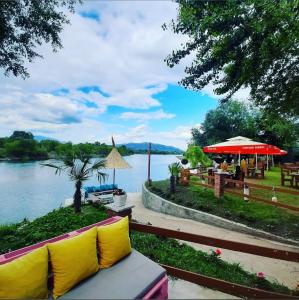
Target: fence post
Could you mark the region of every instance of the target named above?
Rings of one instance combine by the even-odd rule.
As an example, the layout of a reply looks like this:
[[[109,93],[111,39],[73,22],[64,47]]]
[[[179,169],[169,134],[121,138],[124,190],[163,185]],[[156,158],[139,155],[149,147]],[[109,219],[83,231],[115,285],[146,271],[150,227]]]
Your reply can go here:
[[[220,199],[221,198],[223,197],[224,193],[224,186],[225,182],[226,174],[216,173],[213,175],[215,176],[214,193],[215,196]]]

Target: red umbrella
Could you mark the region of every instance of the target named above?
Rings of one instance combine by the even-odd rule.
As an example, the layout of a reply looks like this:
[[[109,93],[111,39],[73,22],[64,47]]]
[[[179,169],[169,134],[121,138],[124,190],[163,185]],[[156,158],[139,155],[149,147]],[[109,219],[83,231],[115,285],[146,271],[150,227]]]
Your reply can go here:
[[[263,155],[286,155],[287,153],[286,151],[282,150],[275,146],[263,143],[253,141],[248,138],[239,136],[229,139],[225,142],[212,145],[204,147],[203,150],[205,153],[209,153],[238,154],[239,156],[239,163],[240,161],[240,154],[254,154],[257,156],[258,154]]]

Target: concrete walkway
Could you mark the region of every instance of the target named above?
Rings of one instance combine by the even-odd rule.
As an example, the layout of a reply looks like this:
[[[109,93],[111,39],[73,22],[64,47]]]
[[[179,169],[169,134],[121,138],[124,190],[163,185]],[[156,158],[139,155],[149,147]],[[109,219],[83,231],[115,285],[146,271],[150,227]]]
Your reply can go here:
[[[161,227],[209,236],[229,240],[268,247],[299,252],[299,248],[294,246],[285,245],[280,243],[248,235],[209,225],[188,219],[184,219],[156,212],[148,209],[143,206],[141,198],[141,193],[128,193],[128,203],[135,205],[133,209],[133,219],[137,220],[144,223],[149,222],[153,225]],[[259,256],[222,249],[222,253],[221,257],[226,261],[240,263],[241,266],[248,271],[256,273],[261,271],[265,273],[267,279],[274,281],[276,280],[294,290],[299,282],[299,263],[296,263],[273,259]],[[191,243],[187,243],[198,249],[209,252],[213,247]],[[211,295],[211,298],[222,298],[221,295]],[[184,294],[184,298],[189,297]],[[191,294],[189,298],[194,298]]]

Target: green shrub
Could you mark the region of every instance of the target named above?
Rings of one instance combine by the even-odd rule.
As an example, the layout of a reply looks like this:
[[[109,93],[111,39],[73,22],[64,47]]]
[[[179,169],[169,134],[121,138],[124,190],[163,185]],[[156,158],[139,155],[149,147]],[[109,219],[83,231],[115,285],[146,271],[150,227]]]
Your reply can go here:
[[[80,228],[98,222],[107,218],[106,210],[102,206],[96,207],[88,205],[82,205],[82,214],[75,214],[71,207],[57,209],[42,217],[38,218],[31,222],[25,221],[12,225],[1,225],[0,230],[0,254],[27,246]]]

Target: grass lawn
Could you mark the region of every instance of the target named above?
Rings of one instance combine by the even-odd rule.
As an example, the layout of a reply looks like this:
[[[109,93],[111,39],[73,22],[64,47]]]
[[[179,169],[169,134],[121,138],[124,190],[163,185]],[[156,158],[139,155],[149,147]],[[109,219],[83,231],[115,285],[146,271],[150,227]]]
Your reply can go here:
[[[246,179],[246,181],[253,183],[258,184],[283,188],[293,191],[299,191],[299,189],[297,189],[290,187],[289,183],[285,183],[287,184],[285,186],[281,186],[281,180],[280,182],[281,174],[280,168],[276,167],[275,167],[268,171],[265,171],[265,178],[263,179]],[[278,199],[278,201],[286,204],[299,207],[299,195],[294,195],[278,192],[276,192],[276,196]],[[260,196],[266,199],[271,200],[272,196],[272,192],[267,190],[258,189],[252,188],[251,191],[252,191],[252,195],[259,196]]]
[[[153,260],[157,262],[204,275],[251,287],[254,287],[284,293],[290,293],[290,290],[277,282],[271,282],[267,280],[257,278],[256,274],[245,271],[238,263],[229,263],[209,253],[197,250],[188,245],[173,239],[168,239],[151,234],[133,232],[131,239],[134,248]]]
[[[131,232],[131,236],[132,246],[139,251],[156,262],[166,264],[201,274],[252,287],[289,294],[294,293],[284,285],[264,279],[257,278],[256,274],[245,271],[239,264],[226,262],[212,254],[197,250],[188,245],[179,242],[175,240],[159,237],[155,235],[136,232]],[[82,213],[78,215],[74,213],[72,208],[61,208],[31,222],[23,222],[16,224],[0,226],[0,253],[5,253],[9,249],[14,250],[29,245],[100,221],[107,218],[106,210],[103,207],[91,205],[82,205]]]
[[[299,213],[291,213],[287,210],[255,201],[246,202],[242,199],[240,197],[226,194],[221,201],[215,197],[212,189],[199,186],[191,185],[187,187],[179,185],[175,194],[169,194],[169,180],[165,180],[161,181],[155,181],[150,189],[153,192],[168,200],[180,205],[206,212],[259,229],[287,238],[299,240]]]

